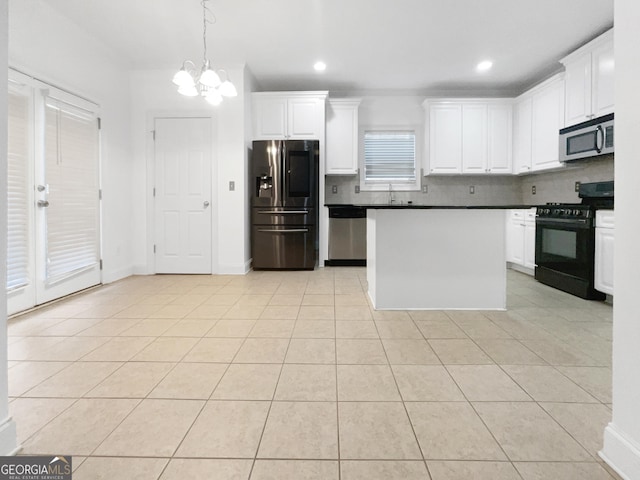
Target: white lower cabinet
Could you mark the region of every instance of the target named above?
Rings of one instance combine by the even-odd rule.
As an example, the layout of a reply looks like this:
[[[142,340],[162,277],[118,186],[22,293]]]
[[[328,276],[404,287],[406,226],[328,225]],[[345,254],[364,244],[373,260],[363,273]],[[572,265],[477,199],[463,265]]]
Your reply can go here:
[[[595,262],[594,283],[595,289],[609,295],[613,295],[614,252],[614,212],[607,210],[596,211],[595,256]]]
[[[521,271],[532,274],[535,267],[535,220],[536,208],[530,209],[520,209],[508,210],[506,216],[506,246],[507,250],[506,255],[506,259],[512,266]]]

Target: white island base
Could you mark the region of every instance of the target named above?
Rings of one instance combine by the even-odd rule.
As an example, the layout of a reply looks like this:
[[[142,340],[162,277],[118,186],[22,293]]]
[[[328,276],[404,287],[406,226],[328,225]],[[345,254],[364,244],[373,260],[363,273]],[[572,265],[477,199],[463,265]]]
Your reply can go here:
[[[472,209],[368,208],[367,213],[367,270],[368,292],[376,310],[407,310],[434,309],[438,310],[477,309],[506,310],[506,266],[504,209]]]

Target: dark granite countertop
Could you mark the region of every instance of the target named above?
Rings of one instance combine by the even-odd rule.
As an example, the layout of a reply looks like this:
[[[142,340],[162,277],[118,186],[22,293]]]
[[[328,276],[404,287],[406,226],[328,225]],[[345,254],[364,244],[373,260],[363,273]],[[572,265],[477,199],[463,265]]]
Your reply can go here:
[[[326,207],[359,207],[367,209],[506,209],[527,209],[536,207],[539,205],[524,205],[520,204],[514,205],[429,205],[413,203],[411,204],[405,203],[403,204],[325,204]]]

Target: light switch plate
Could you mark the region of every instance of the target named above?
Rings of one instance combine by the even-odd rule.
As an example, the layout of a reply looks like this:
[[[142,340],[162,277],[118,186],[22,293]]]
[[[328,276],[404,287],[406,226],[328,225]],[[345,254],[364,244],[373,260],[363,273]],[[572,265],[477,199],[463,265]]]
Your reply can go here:
[[[422,188],[422,193],[428,193],[428,185],[423,185]]]
[[[338,189],[337,185],[333,185],[332,188],[332,192],[333,194],[337,194],[338,193]]]
[[[229,191],[235,191],[235,181],[229,181]]]
[[[580,185],[581,183],[580,181],[576,181],[575,184],[575,192],[579,192]]]
[[[356,194],[359,194],[360,192],[360,187],[359,185],[355,185],[355,186],[354,190]]]
[[[471,194],[475,194],[475,186],[470,186],[469,189],[469,193]]]

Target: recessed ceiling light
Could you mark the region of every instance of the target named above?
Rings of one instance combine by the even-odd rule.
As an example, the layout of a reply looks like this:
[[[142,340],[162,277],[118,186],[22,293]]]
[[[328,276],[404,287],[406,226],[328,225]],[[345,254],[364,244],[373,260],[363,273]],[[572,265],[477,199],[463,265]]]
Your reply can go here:
[[[326,65],[324,62],[320,61],[319,61],[314,64],[314,68],[317,72],[321,72],[326,70]]]
[[[493,65],[493,62],[489,60],[486,60],[479,63],[476,68],[478,72],[485,72],[491,69]]]

